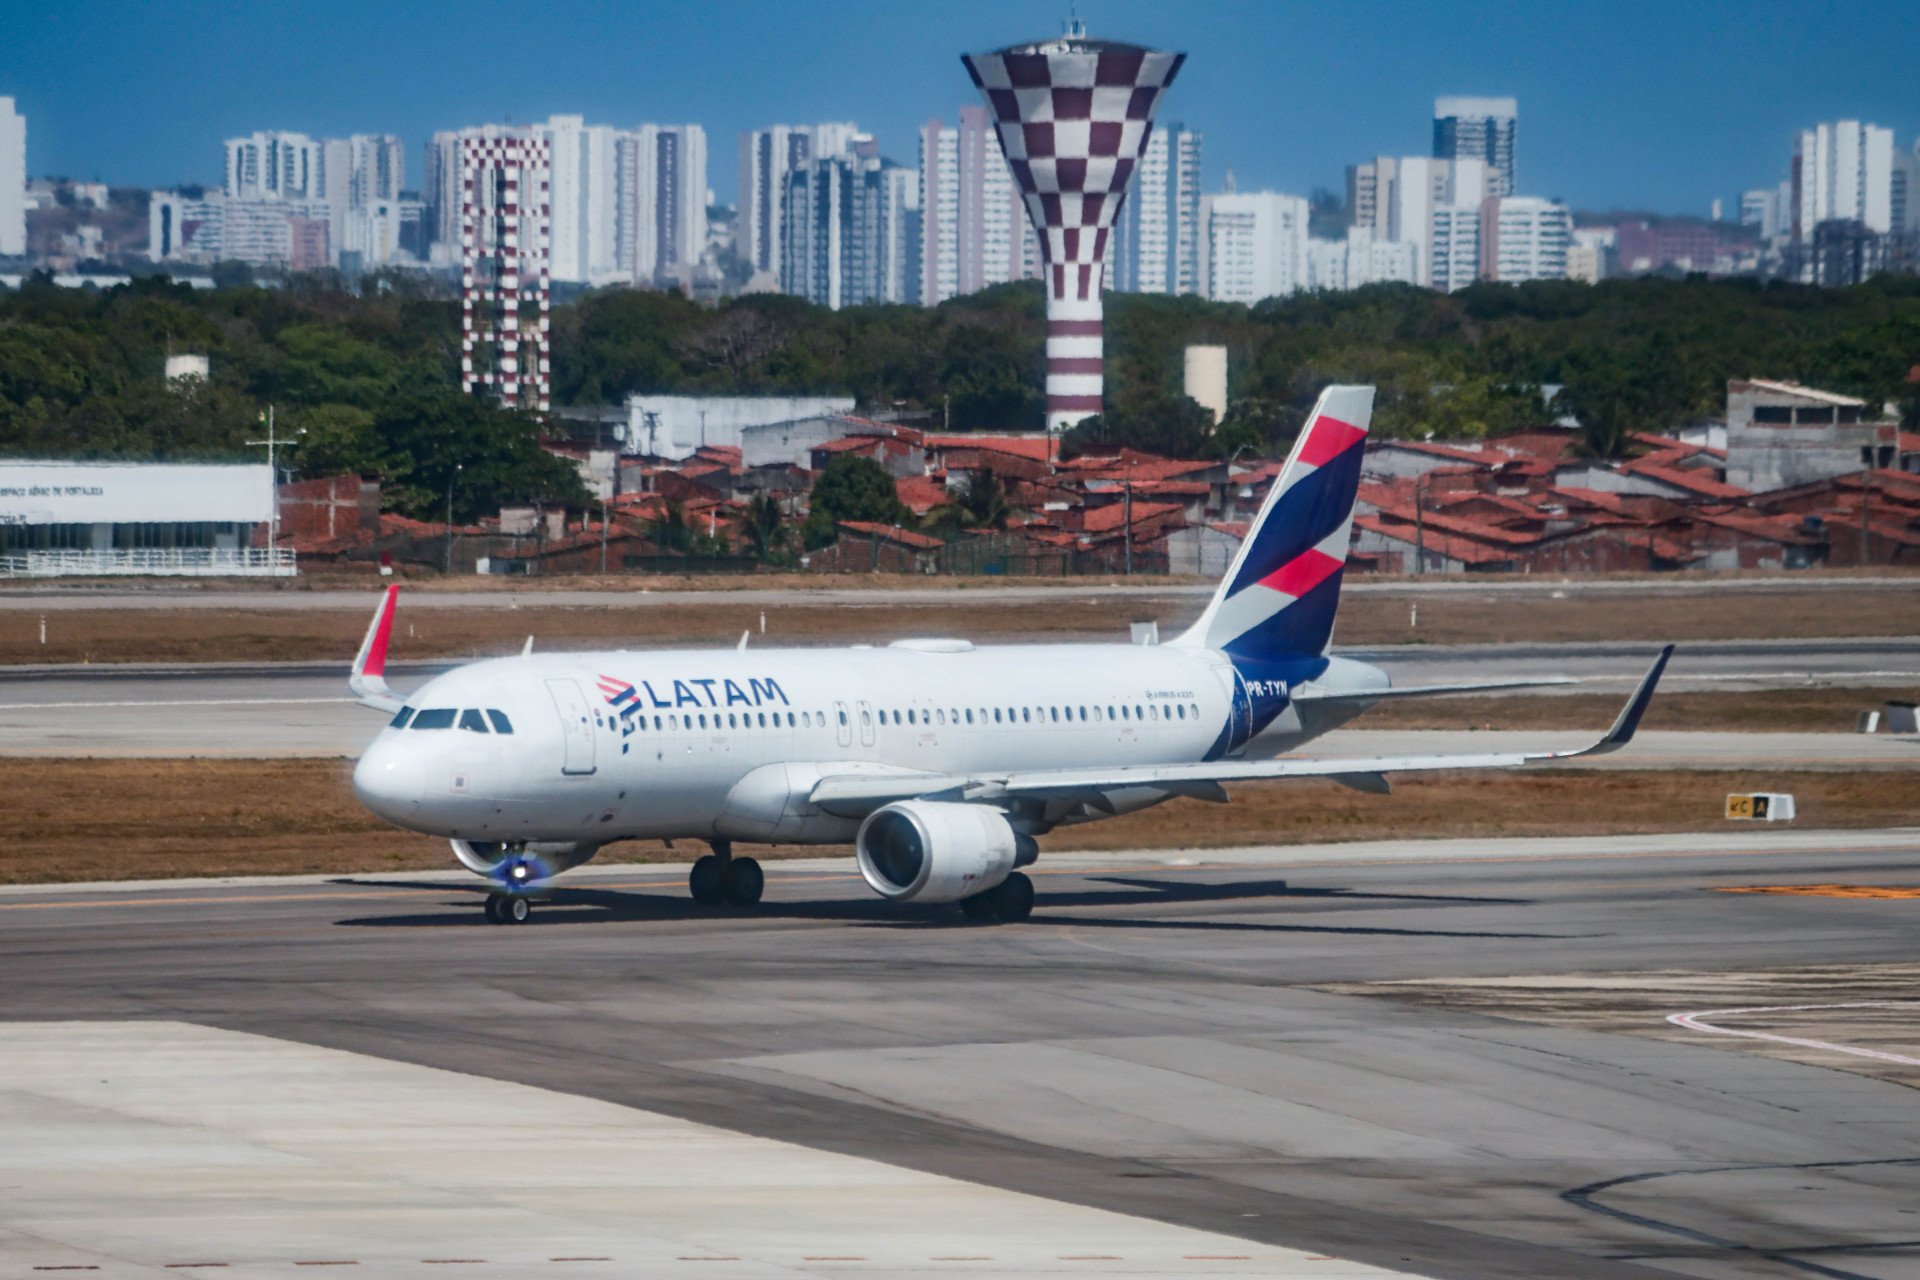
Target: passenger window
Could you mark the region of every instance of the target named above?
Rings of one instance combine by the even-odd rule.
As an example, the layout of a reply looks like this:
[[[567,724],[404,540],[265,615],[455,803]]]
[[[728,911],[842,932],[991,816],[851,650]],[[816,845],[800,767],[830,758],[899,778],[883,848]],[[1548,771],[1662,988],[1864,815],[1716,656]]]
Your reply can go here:
[[[698,727],[702,729],[707,728],[707,719],[703,712],[698,717]]]
[[[1117,718],[1114,706],[1109,705],[1106,709],[1108,719],[1112,720]]]
[[[1079,707],[1079,717],[1080,721],[1084,722],[1088,720],[1088,708],[1083,705]]]
[[[389,727],[395,729],[402,729],[406,727],[409,720],[413,714],[413,708],[406,706],[402,706],[389,723]]]
[[[1102,712],[1100,707],[1096,706],[1093,709],[1093,717],[1094,721],[1099,722],[1102,720]]]
[[[509,735],[513,733],[513,728],[510,720],[503,711],[496,709],[489,709],[485,712],[496,734]]]
[[[484,734],[489,732],[484,717],[480,711],[475,709],[465,709],[460,713],[459,727],[463,730]]]
[[[995,722],[998,723],[1002,721],[1002,714],[1001,709],[995,708],[993,712],[993,717]]]
[[[1031,715],[1029,709],[1023,707],[1021,710],[1021,717],[1023,722],[1027,723],[1031,723]]]
[[[974,721],[973,709],[966,709],[965,714],[965,722],[971,725]]]
[[[906,713],[907,723],[911,725],[916,723],[916,714],[914,710],[909,709]]]
[[[414,730],[442,730],[452,728],[458,713],[455,708],[421,710],[415,714],[410,726]]]
[[[737,716],[733,713],[729,713],[727,717],[727,724],[729,728],[735,728],[739,727],[737,721]]]
[[[1135,720],[1145,719],[1145,713],[1142,707],[1137,704],[1133,708]]]

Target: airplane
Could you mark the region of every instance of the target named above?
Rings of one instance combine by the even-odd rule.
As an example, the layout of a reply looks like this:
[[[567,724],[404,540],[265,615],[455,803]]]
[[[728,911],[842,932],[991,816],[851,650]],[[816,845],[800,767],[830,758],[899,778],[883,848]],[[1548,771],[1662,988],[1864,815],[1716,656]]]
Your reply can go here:
[[[486,919],[519,924],[548,880],[622,839],[702,840],[711,850],[692,865],[688,888],[696,903],[750,905],[761,900],[765,874],[735,843],[852,844],[864,882],[891,903],[956,904],[974,921],[1020,922],[1033,911],[1032,865],[1048,832],[1184,797],[1226,802],[1226,784],[1315,777],[1382,794],[1389,774],[1524,766],[1613,752],[1629,743],[1674,648],[1664,647],[1608,732],[1584,748],[1560,751],[1310,759],[1286,754],[1383,701],[1568,682],[1541,679],[1394,687],[1383,670],[1330,652],[1374,388],[1336,385],[1324,390],[1228,571],[1197,621],[1171,642],[981,646],[949,638],[903,639],[879,648],[737,649],[537,653],[477,661],[433,678],[403,701],[383,678],[399,587],[386,590],[353,665],[348,686],[360,701],[393,717],[356,764],[352,785],[362,805],[394,825],[447,838],[460,865],[491,880]]]

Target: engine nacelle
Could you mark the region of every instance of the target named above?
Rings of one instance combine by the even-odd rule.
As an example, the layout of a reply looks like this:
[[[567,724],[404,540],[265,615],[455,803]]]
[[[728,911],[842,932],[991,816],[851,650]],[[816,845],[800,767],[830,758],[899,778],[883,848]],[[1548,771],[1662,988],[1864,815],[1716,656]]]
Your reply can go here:
[[[871,813],[861,824],[855,843],[861,873],[872,889],[887,900],[950,903],[990,889],[1004,881],[1022,856],[1022,842],[1031,847],[1031,839],[1017,835],[1002,812],[986,805],[909,800],[890,804]]]
[[[585,863],[597,853],[600,844],[588,842],[529,842],[521,849],[502,842],[486,842],[455,839],[450,841],[454,855],[461,865],[474,873],[491,878],[496,877],[505,863],[517,856],[525,859],[538,870],[530,879],[541,880]]]

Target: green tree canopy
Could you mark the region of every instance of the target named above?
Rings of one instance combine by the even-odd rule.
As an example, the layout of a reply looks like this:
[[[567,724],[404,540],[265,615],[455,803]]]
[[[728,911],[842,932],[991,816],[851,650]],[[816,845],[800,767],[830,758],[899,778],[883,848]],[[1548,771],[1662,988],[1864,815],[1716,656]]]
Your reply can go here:
[[[814,483],[809,514],[803,530],[808,547],[825,546],[836,539],[838,521],[862,521],[896,525],[909,523],[912,513],[900,502],[892,477],[878,462],[853,453],[836,453]]]

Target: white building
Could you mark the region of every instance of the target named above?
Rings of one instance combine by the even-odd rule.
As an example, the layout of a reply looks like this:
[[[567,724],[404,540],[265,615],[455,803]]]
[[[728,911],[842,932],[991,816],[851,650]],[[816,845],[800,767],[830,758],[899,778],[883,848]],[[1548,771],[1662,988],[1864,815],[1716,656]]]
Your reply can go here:
[[[1480,275],[1480,208],[1476,206],[1446,204],[1434,208],[1430,238],[1430,286],[1441,292],[1456,292],[1475,282]]]
[[[1532,280],[1567,278],[1568,250],[1572,240],[1572,217],[1566,205],[1539,197],[1489,197],[1481,206],[1480,251],[1483,277],[1492,281],[1514,283]]]
[[[324,146],[304,133],[267,131],[225,141],[225,173],[223,191],[229,198],[245,200],[274,199],[323,200],[326,196],[324,180]]]
[[[709,233],[706,135],[701,125],[644,125],[620,134],[615,142],[618,168],[617,263],[623,277],[645,285],[679,277],[704,257]]]
[[[1314,289],[1341,290],[1388,282],[1414,283],[1414,249],[1411,245],[1376,238],[1370,226],[1349,227],[1344,239],[1336,241],[1313,239],[1309,241],[1309,287]]]
[[[334,209],[321,199],[231,198],[216,192],[197,199],[177,192],[153,192],[149,200],[149,234],[147,255],[150,260],[209,264],[224,260],[296,271],[320,270],[335,263],[338,248],[331,239]]]
[[[628,397],[628,423],[621,429],[623,452],[683,460],[705,445],[744,447],[746,428],[852,413],[856,401],[851,397],[758,397],[637,395]],[[746,465],[758,465],[762,458],[750,458]]]
[[[779,125],[740,134],[738,230],[738,250],[758,274],[777,279],[781,269],[781,240],[788,173],[809,160],[846,154],[861,135],[857,125],[847,122],[800,126]]]
[[[114,574],[288,574],[294,571],[292,553],[253,547],[255,529],[272,524],[275,498],[271,469],[266,465],[169,465],[31,460],[0,460],[0,578]]]
[[[1516,191],[1517,100],[1511,97],[1479,97],[1445,96],[1435,99],[1432,155],[1443,160],[1476,159],[1490,169],[1487,194],[1505,196]]]
[[[917,175],[881,159],[872,140],[864,139],[855,153],[814,159],[789,171],[781,241],[780,290],[837,310],[844,306],[911,301],[921,274],[915,250],[920,240]]]
[[[1392,241],[1408,245],[1412,250],[1415,284],[1434,285],[1433,239],[1436,211],[1444,207],[1477,209],[1485,197],[1493,192],[1492,171],[1484,160],[1469,156],[1453,159],[1381,156],[1369,163],[1348,168],[1349,225],[1370,227],[1376,241]]]
[[[997,284],[1038,275],[1040,255],[1038,241],[998,141],[993,123],[983,106],[962,106],[956,128],[934,119],[920,129],[917,203],[920,215],[920,277],[916,299],[926,307]]]
[[[1283,297],[1310,287],[1308,240],[1309,205],[1304,198],[1274,193],[1229,193],[1204,197],[1201,212],[1206,229],[1204,263],[1207,297],[1212,300],[1251,304],[1269,297]]]
[[[0,257],[24,256],[26,252],[25,214],[27,202],[26,159],[26,119],[16,111],[14,98],[0,96]]]
[[[1853,120],[1821,124],[1797,134],[1792,171],[1793,197],[1793,234],[1797,240],[1810,241],[1819,223],[1832,220],[1859,221],[1870,233],[1885,234],[1892,228],[1893,131]]]
[[[1618,233],[1615,227],[1574,228],[1572,241],[1568,249],[1567,278],[1595,285],[1609,274],[1609,264],[1615,255]]]
[[[1133,188],[1115,226],[1115,244],[1112,256],[1115,290],[1165,294],[1196,294],[1200,291],[1199,262],[1202,135],[1175,122],[1152,132],[1137,168]]]
[[[423,192],[429,260],[437,266],[457,264],[460,259],[462,169],[460,130],[435,131],[427,145]]]

